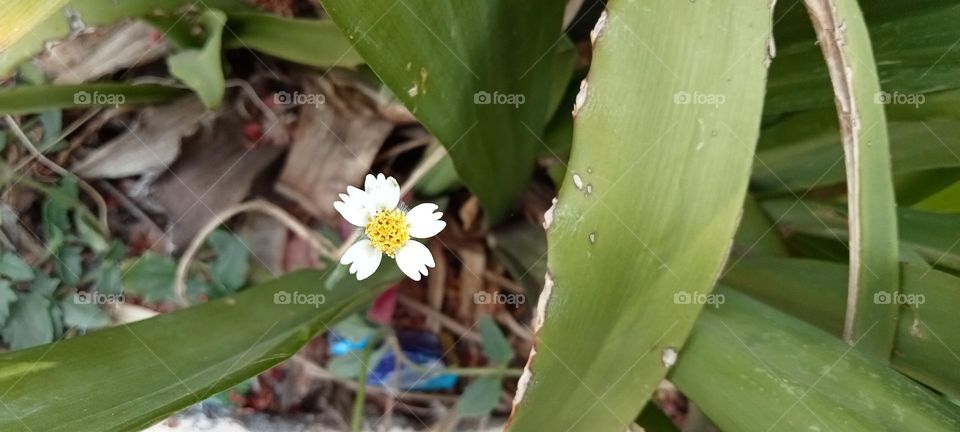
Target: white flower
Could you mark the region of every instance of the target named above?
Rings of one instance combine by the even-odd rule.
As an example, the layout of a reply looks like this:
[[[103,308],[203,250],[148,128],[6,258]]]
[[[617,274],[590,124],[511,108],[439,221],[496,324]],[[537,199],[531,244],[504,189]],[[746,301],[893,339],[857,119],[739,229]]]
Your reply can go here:
[[[410,237],[424,239],[435,236],[447,225],[440,219],[443,213],[437,212],[438,206],[431,203],[423,203],[408,211],[398,208],[400,200],[400,187],[395,179],[380,174],[376,177],[368,174],[365,180],[364,191],[348,185],[347,194],[340,194],[341,201],[334,202],[335,209],[350,223],[364,229],[364,237],[349,248],[341,258],[340,264],[350,265],[349,272],[356,275],[358,280],[363,280],[373,274],[379,267],[383,254],[395,259],[400,269],[413,280],[420,280],[422,275],[428,275],[427,267],[435,267],[435,261],[427,247]]]

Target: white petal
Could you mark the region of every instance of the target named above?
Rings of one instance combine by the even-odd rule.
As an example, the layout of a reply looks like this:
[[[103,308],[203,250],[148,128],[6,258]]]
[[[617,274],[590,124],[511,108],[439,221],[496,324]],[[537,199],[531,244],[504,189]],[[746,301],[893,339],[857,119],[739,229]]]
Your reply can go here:
[[[392,210],[398,206],[400,198],[400,188],[398,182],[392,177],[385,177],[382,173],[375,177],[369,173],[365,179],[365,191],[370,197],[377,210],[385,209]]]
[[[375,272],[379,266],[382,258],[382,253],[372,247],[370,240],[360,240],[349,248],[340,259],[340,264],[350,264],[349,272],[352,274],[356,273],[358,280],[364,280]]]
[[[409,226],[409,232],[410,236],[418,238],[426,238],[433,237],[446,227],[446,222],[438,220],[442,217],[442,212],[435,212],[439,206],[431,203],[424,203],[415,207],[408,212],[406,216],[407,222]]]
[[[350,223],[356,226],[364,227],[369,219],[374,213],[373,208],[374,206],[368,194],[361,190],[351,186],[347,187],[348,194],[340,194],[341,201],[334,202],[335,209]]]
[[[428,248],[416,241],[410,240],[397,252],[395,258],[399,267],[407,276],[416,281],[420,280],[422,275],[428,275],[427,267],[435,267],[435,262]]]

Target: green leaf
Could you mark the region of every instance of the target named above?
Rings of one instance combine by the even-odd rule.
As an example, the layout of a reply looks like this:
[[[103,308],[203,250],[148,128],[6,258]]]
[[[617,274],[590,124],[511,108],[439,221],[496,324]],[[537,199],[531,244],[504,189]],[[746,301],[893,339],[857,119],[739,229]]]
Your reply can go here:
[[[52,304],[49,298],[41,291],[32,291],[22,296],[10,307],[10,314],[1,332],[4,340],[9,346],[11,350],[15,351],[51,342],[54,340],[55,332],[53,322],[51,318],[51,310]]]
[[[367,361],[362,360],[363,355],[360,351],[348,353],[341,356],[335,357],[328,362],[327,369],[333,376],[343,379],[355,379],[362,376],[364,365],[369,369],[375,368],[389,349],[388,345],[383,345],[373,351]]]
[[[895,291],[899,280],[897,237],[897,224],[893,183],[890,164],[890,155],[884,106],[874,100],[881,88],[866,23],[856,0],[805,0],[806,5],[818,35],[833,85],[841,130],[847,176],[850,243],[849,248],[850,276],[843,339],[852,345],[859,340],[858,348],[881,359],[889,358],[896,331],[896,305],[877,304],[873,299],[877,293]]]
[[[89,303],[77,303],[74,296],[70,296],[60,301],[60,306],[63,312],[63,321],[66,326],[86,330],[95,329],[107,326],[110,322],[110,317],[95,304]]]
[[[0,279],[0,325],[5,323],[10,314],[10,304],[17,300],[17,293],[11,289],[11,284],[9,281]]]
[[[703,2],[655,1],[610,3],[599,29],[589,79],[583,84],[575,114],[573,147],[566,176],[553,210],[547,213],[548,277],[537,310],[537,349],[528,362],[511,422],[512,430],[622,430],[639,412],[667,371],[661,353],[680,349],[703,304],[677,302],[678,295],[706,297],[722,268],[743,206],[762,109],[765,77],[766,42],[771,30],[769,2],[734,0]]]
[[[207,242],[215,251],[217,256],[211,267],[211,276],[213,281],[228,292],[235,292],[245,285],[249,271],[249,250],[242,240],[238,236],[223,230],[216,230],[207,237]]]
[[[353,67],[363,63],[362,57],[354,51],[349,40],[345,37],[331,20],[293,19],[258,13],[230,12],[227,24],[229,31],[224,42],[227,48],[248,48],[286,60],[317,67]]]
[[[79,213],[74,213],[74,224],[81,241],[94,252],[99,254],[107,252],[110,247],[103,235],[102,235],[85,220]]]
[[[960,226],[960,215],[927,212],[908,208],[897,208],[900,245],[901,249],[912,249],[927,260],[929,264],[943,267],[960,272],[960,248],[956,248],[957,232],[956,226]],[[849,237],[845,212],[843,208],[813,201],[778,200],[766,200],[761,204],[770,217],[792,234],[804,234],[831,240],[845,240]],[[907,261],[906,253],[901,251],[902,261]]]
[[[95,281],[96,290],[101,293],[108,294],[119,294],[123,292],[123,287],[120,268],[118,264],[110,262],[108,263],[103,263],[98,270]]]
[[[128,264],[123,274],[122,281],[124,290],[142,296],[146,303],[156,303],[174,299],[173,287],[177,265],[171,257],[158,255],[152,252],[148,252]]]
[[[360,3],[352,0],[322,0],[323,6],[375,73],[449,151],[459,176],[483,204],[488,216],[495,220],[506,215],[518,193],[524,188],[533,170],[536,151],[542,146],[540,136],[551,112],[547,110],[555,80],[568,76],[570,72],[555,69],[560,62],[550,58],[557,55],[564,2],[537,0],[519,2],[508,0],[488,0],[480,2],[444,3],[427,0],[373,0]]]
[[[33,280],[35,276],[32,268],[21,258],[13,252],[3,252],[0,256],[0,274],[15,282],[21,282]]]
[[[56,275],[64,284],[72,286],[78,284],[83,273],[82,264],[81,248],[76,246],[67,246],[60,249],[57,254]]]
[[[46,85],[18,86],[8,90],[0,90],[0,114],[25,114],[41,112],[53,109],[76,107],[109,106],[131,105],[167,101],[183,95],[184,91],[180,89],[156,85],[101,82],[101,83],[66,85]]]
[[[3,13],[0,17],[0,52],[4,51],[23,37],[30,37],[30,33],[36,26],[41,24],[47,17],[53,14],[60,8],[67,3],[67,0],[60,0],[41,2],[26,0],[4,0],[0,5],[3,9]]]
[[[900,305],[896,341],[891,361],[895,369],[927,385],[956,399],[960,399],[960,369],[956,368],[955,347],[960,347],[960,335],[950,331],[955,320],[955,312],[960,305],[960,278],[923,266],[905,263],[901,266],[902,282],[898,291],[881,293],[873,300],[879,303]],[[735,265],[724,279],[723,283],[790,314],[838,337],[842,330],[848,267],[842,264],[804,259],[764,258],[748,258]]]
[[[719,308],[709,308],[704,311],[687,345],[681,352],[670,379],[721,429],[733,431],[776,430],[872,431],[887,430],[955,431],[960,425],[960,408],[922,386],[824,332],[732,290],[723,289],[727,301]]]
[[[201,49],[184,49],[168,57],[167,62],[170,73],[196,92],[207,108],[215,108],[219,106],[223,98],[225,87],[224,77],[221,62],[221,43],[223,30],[226,20],[226,16],[221,10],[207,9],[200,14],[202,25],[207,32],[206,41]]]
[[[497,365],[504,365],[511,361],[514,357],[514,352],[511,346],[497,325],[489,315],[481,315],[479,318],[479,328],[482,340],[483,353],[492,364]]]
[[[878,2],[860,2],[868,25],[884,90],[889,94],[912,95],[960,87],[960,80],[954,72],[960,59],[960,52],[955,51],[956,34],[951,27],[960,17],[960,11],[955,2],[947,0],[887,0]],[[769,96],[765,112],[771,116],[782,113],[829,106],[833,103],[826,66],[821,56],[813,34],[809,29],[809,18],[803,8],[790,3],[779,3],[780,11],[787,10],[778,20],[776,36],[778,54],[770,69]],[[904,37],[904,35],[922,35],[922,37]]]
[[[499,402],[502,386],[501,382],[502,378],[498,376],[485,376],[474,379],[465,389],[458,401],[457,408],[461,416],[468,417],[480,417],[489,415]]]
[[[754,167],[753,182],[762,192],[772,193],[826,188],[845,182],[844,164],[837,163],[844,157],[835,109],[821,109],[792,116],[765,129],[762,133],[757,156],[759,163]],[[955,155],[960,154],[960,113],[955,112],[960,99],[960,90],[923,95],[924,103],[914,106],[888,106],[887,111],[892,171],[898,179],[910,174],[929,170],[959,167],[960,161]]]
[[[317,333],[372,301],[382,287],[399,279],[400,273],[391,266],[383,266],[382,271],[360,283],[341,266],[329,272],[303,271],[288,275],[266,284],[243,291],[233,296],[123,326],[102,330],[47,346],[0,355],[5,372],[0,379],[0,386],[8,391],[4,399],[9,409],[0,411],[0,430],[69,431],[122,431],[143,429],[186,407],[229,388],[290,357]],[[201,343],[184,343],[185,339],[201,330],[207,335]],[[90,397],[90,385],[109,390]],[[322,293],[323,304],[297,301],[307,298],[319,299]],[[48,401],[38,405],[37,400]]]

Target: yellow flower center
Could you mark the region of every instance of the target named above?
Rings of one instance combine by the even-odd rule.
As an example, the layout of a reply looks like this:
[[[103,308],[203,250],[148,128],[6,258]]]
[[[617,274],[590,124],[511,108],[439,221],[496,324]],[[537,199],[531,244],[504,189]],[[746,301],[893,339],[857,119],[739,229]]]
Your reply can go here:
[[[408,225],[406,219],[406,214],[400,210],[381,210],[367,222],[365,229],[365,233],[370,240],[373,247],[391,257],[409,240]]]

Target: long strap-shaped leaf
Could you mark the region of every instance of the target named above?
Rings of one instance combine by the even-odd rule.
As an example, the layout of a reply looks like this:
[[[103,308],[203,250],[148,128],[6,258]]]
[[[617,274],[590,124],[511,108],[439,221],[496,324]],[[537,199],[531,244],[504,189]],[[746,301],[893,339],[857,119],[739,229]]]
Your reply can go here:
[[[733,290],[721,289],[726,301],[719,307],[705,309],[685,350],[671,376],[671,380],[723,431],[843,431],[847,432],[900,431],[960,431],[960,408],[926,388],[841,342],[828,334]]]
[[[322,0],[326,9],[378,76],[449,151],[459,176],[484,205],[485,211],[495,219],[504,216],[532,173],[535,153],[542,145],[540,139],[547,117],[546,109],[552,84],[553,49],[562,42],[560,29],[565,1],[549,0],[443,0]]]
[[[891,361],[893,368],[954,399],[960,398],[960,370],[957,366],[956,352],[960,352],[960,334],[952,330],[956,327],[956,312],[960,307],[960,278],[928,267],[909,263],[901,263],[902,287],[898,295],[877,297],[879,301],[900,305],[898,331]],[[723,283],[790,314],[836,336],[840,336],[843,321],[844,303],[843,288],[846,282],[847,266],[838,263],[805,259],[762,257],[753,257],[740,261],[723,279]]]
[[[889,147],[884,109],[875,99],[880,92],[879,80],[866,26],[856,0],[804,0],[810,15],[826,60],[834,90],[846,162],[850,233],[850,271],[846,317],[843,334],[845,340],[882,359],[889,358],[895,336],[897,313],[895,305],[874,303],[874,294],[896,292],[898,285],[897,229]]]
[[[0,53],[12,45],[64,5],[68,0],[45,1],[21,0],[0,0]]]
[[[0,355],[0,431],[86,431],[97,432],[139,430],[159,421],[179,410],[226,389],[288,358],[314,335],[356,310],[372,298],[378,291],[367,287],[381,286],[397,278],[399,271],[394,268],[382,270],[361,285],[341,267],[325,274],[315,271],[298,272],[230,297],[150,319],[35,348]]]
[[[768,0],[725,0],[702,2],[667,0],[632,1],[613,0],[594,31],[595,53],[589,78],[582,84],[576,107],[574,141],[567,175],[553,210],[547,213],[549,254],[547,281],[537,309],[537,338],[516,396],[510,429],[518,431],[625,430],[674,361],[721,268],[732,240],[745,195],[761,115],[771,23]]]

